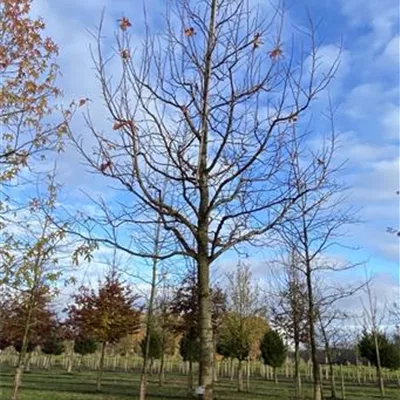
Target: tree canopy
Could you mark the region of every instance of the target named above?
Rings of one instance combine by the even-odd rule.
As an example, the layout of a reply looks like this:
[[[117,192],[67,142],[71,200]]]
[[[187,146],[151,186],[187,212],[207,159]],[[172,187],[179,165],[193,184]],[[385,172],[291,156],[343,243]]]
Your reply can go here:
[[[283,365],[285,361],[287,352],[287,348],[278,332],[274,330],[269,330],[265,334],[260,342],[260,346],[261,356],[264,364],[269,365],[274,368],[277,368]]]
[[[392,341],[384,332],[376,332],[377,339],[381,364],[382,367],[393,369],[400,368],[400,348],[395,337]],[[375,341],[374,334],[370,332],[364,331],[362,336],[358,344],[358,348],[361,356],[367,359],[372,364],[376,366],[377,364],[377,356],[375,346]]]
[[[129,334],[134,333],[140,328],[140,313],[135,306],[138,296],[134,295],[129,287],[122,284],[116,274],[112,272],[107,275],[104,282],[100,282],[98,290],[90,289],[86,287],[81,287],[78,293],[73,296],[75,303],[69,306],[67,310],[69,317],[67,322],[75,332],[76,336],[91,337],[102,343],[115,343],[123,337]]]

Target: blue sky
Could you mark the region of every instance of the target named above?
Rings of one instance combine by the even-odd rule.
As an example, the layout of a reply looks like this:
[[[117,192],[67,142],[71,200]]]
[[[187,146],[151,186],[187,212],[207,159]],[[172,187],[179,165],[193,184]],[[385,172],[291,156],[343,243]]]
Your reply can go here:
[[[386,227],[399,225],[399,198],[395,195],[399,187],[399,133],[400,129],[399,112],[399,8],[397,0],[305,0],[301,2],[286,1],[288,23],[300,26],[305,23],[308,9],[313,19],[319,22],[318,35],[323,43],[321,51],[328,61],[335,58],[339,44],[342,44],[341,65],[331,90],[334,101],[340,107],[335,119],[336,128],[341,134],[341,145],[340,156],[350,159],[343,174],[343,180],[352,187],[349,193],[351,202],[361,208],[360,216],[364,223],[351,228],[351,242],[361,248],[356,252],[344,251],[340,254],[332,254],[333,257],[346,257],[355,261],[368,260],[369,268],[376,273],[376,290],[383,295],[399,294],[399,239],[386,233]],[[98,24],[101,12],[105,6],[105,33],[111,37],[119,18],[125,15],[131,19],[133,36],[139,41],[143,33],[143,2],[135,0],[126,1],[122,0],[34,0],[33,14],[43,16],[47,26],[47,31],[60,46],[59,61],[63,76],[59,79],[67,99],[87,97],[94,100],[98,95],[98,86],[93,73],[89,49],[91,39],[87,31]],[[73,208],[83,201],[79,191],[83,189],[93,194],[104,192],[104,181],[84,172],[77,155],[68,151],[58,162],[59,178],[65,189],[63,199]],[[151,28],[156,30],[162,26],[162,15],[166,0],[145,1]],[[99,101],[92,103],[92,114],[102,120],[104,113]],[[258,265],[262,262],[264,255],[258,252],[253,262]],[[77,122],[76,129],[84,131],[84,126]],[[251,0],[255,5],[258,0]]]

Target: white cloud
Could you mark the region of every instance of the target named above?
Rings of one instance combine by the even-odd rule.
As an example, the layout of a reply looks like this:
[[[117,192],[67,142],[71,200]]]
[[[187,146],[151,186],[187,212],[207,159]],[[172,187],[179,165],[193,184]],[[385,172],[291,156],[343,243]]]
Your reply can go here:
[[[393,65],[398,67],[400,60],[400,35],[397,35],[390,40],[385,49],[383,55],[386,61],[390,63],[393,63]]]
[[[384,135],[386,135],[390,138],[396,139],[400,140],[400,106],[398,105],[391,104],[387,110],[384,114],[382,118],[382,123],[385,129]]]
[[[399,89],[390,85],[379,82],[367,82],[359,85],[353,88],[348,94],[345,102],[343,106],[344,113],[355,120],[355,124],[359,121],[366,123],[369,128],[376,127],[375,135],[381,139],[385,138],[392,139],[398,139],[400,126],[399,121],[399,105],[398,103]]]
[[[399,17],[399,6],[397,0],[341,0],[342,8],[342,12],[348,19],[353,26],[359,28],[369,28],[369,32],[363,38],[363,43],[370,46],[373,50],[378,50],[387,44],[390,40],[393,34],[397,30]]]
[[[353,131],[343,133],[339,137],[339,144],[340,148],[338,152],[342,159],[348,159],[351,165],[360,169],[370,168],[368,163],[389,158],[395,158],[398,153],[398,146],[390,144],[391,143],[381,142],[377,143],[369,142],[365,136],[359,135]]]

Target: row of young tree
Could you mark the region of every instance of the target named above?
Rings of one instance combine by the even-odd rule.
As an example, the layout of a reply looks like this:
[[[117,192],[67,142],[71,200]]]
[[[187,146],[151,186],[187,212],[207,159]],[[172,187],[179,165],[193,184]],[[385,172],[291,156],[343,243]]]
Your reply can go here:
[[[293,342],[297,361],[301,344],[308,343],[313,367],[314,400],[322,400],[322,391],[317,354],[318,336],[322,336],[328,357],[332,346],[330,335],[339,315],[330,315],[334,303],[355,293],[362,285],[328,288],[319,283],[325,272],[345,272],[356,265],[331,261],[328,251],[336,249],[344,227],[355,221],[353,210],[347,208],[338,174],[342,165],[337,152],[337,140],[333,122],[334,108],[330,103],[327,123],[320,122],[323,132],[317,136],[311,132],[307,116],[316,98],[328,87],[338,67],[339,57],[322,69],[314,24],[291,42],[286,40],[283,7],[272,8],[268,16],[244,0],[176,0],[167,4],[164,35],[153,36],[147,28],[143,48],[133,49],[130,33],[133,24],[126,15],[119,21],[113,55],[121,67],[116,75],[108,70],[110,52],[103,47],[102,22],[94,36],[98,43],[93,59],[103,98],[90,100],[104,103],[112,124],[101,130],[92,119],[89,108],[83,113],[88,131],[82,139],[70,125],[78,110],[91,105],[86,97],[73,101],[66,107],[59,104],[61,89],[56,86],[58,46],[44,35],[44,22],[30,17],[31,0],[5,0],[0,3],[0,121],[4,129],[0,150],[1,184],[0,225],[3,243],[1,250],[1,285],[5,295],[2,310],[2,346],[11,345],[20,350],[12,398],[16,400],[29,350],[36,344],[46,347],[45,340],[60,336],[64,328],[79,342],[93,339],[100,344],[101,366],[106,346],[139,329],[145,313],[144,357],[140,389],[141,400],[146,397],[146,381],[155,335],[160,320],[156,289],[160,281],[160,264],[172,259],[194,263],[194,272],[174,295],[180,299],[162,310],[167,327],[170,313],[180,316],[173,330],[182,336],[182,355],[189,361],[199,360],[198,398],[213,399],[213,360],[217,353],[238,359],[240,365],[256,347],[272,363],[269,343],[277,343],[277,335],[249,339],[246,335],[267,329],[265,306],[271,310],[270,325],[278,327]],[[84,287],[74,297],[75,302],[68,310],[70,322],[57,329],[56,315],[49,307],[49,301],[57,296],[60,283],[74,284],[73,270],[82,259],[89,261],[101,245],[132,257],[148,260],[151,273],[151,293],[143,308],[138,306],[138,296],[111,274],[97,291]],[[248,252],[251,245],[284,247],[285,257],[280,262],[286,284],[260,307],[248,270],[242,268],[228,276],[230,297],[225,301],[222,289],[210,285],[211,267],[228,251]],[[91,213],[61,203],[55,168],[49,175],[41,173],[46,157],[57,160],[66,145],[80,154],[89,170],[115,184],[124,201],[88,198],[95,212]],[[382,395],[384,391],[381,369],[385,352],[373,297],[367,280],[369,304],[366,308]],[[62,347],[55,344],[53,351],[60,352]],[[98,386],[102,382],[99,368]],[[100,319],[92,317],[101,311]]]
[[[32,351],[39,346],[41,351],[51,357],[66,353],[68,357],[68,372],[72,371],[74,353],[81,355],[81,364],[85,355],[97,352],[99,356],[97,380],[97,390],[101,389],[104,361],[107,346],[127,356],[135,351],[140,354],[148,365],[146,376],[151,371],[154,360],[160,360],[159,375],[159,385],[163,385],[165,380],[164,365],[165,355],[177,356],[177,349],[182,360],[188,362],[188,394],[193,395],[193,365],[199,361],[199,349],[198,318],[199,312],[196,275],[190,270],[177,288],[170,288],[157,296],[150,330],[146,330],[146,315],[139,297],[133,294],[131,287],[122,281],[113,269],[96,290],[83,287],[72,297],[73,301],[64,311],[68,316],[60,322],[52,308],[51,299],[45,288],[29,300],[35,304],[31,308],[25,299],[7,292],[1,305],[0,328],[1,350],[13,346],[20,356],[17,371],[19,382]],[[296,296],[282,295],[278,304],[267,309],[261,296],[259,286],[252,281],[250,269],[240,263],[235,272],[227,274],[228,282],[225,290],[218,286],[212,287],[214,358],[237,360],[237,391],[244,391],[244,366],[247,361],[259,359],[273,368],[275,383],[279,382],[276,370],[284,364],[294,346],[293,357],[297,395],[301,399],[300,364],[300,352],[310,348],[307,326],[306,307],[301,308],[300,302],[296,304],[299,320],[293,320],[293,313],[283,311],[283,303],[289,299],[294,303]],[[356,363],[363,359],[376,366],[393,369],[400,368],[399,336],[390,337],[382,332],[374,333],[364,329],[355,345]],[[338,343],[341,338],[336,326],[336,332],[328,331],[331,321],[319,314],[317,329],[318,351],[323,353],[330,368],[332,398],[337,398],[335,383],[334,365],[338,363],[348,363],[352,360],[345,357],[340,360],[334,356],[335,352],[353,350],[345,347],[350,343]],[[375,336],[378,342],[378,352],[375,346]],[[30,328],[26,336],[27,321]],[[295,290],[289,285],[288,290]]]

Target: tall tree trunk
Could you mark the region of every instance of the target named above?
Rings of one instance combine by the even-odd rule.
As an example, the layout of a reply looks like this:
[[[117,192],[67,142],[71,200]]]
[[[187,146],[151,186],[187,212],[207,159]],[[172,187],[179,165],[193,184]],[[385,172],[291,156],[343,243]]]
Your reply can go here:
[[[198,396],[199,400],[213,400],[213,337],[211,313],[211,303],[209,283],[209,274],[210,262],[208,246],[209,244],[209,189],[208,176],[209,172],[207,163],[208,159],[208,131],[209,95],[212,73],[212,55],[215,48],[216,13],[218,4],[217,0],[211,0],[210,9],[210,17],[207,35],[207,41],[204,58],[203,87],[201,103],[201,130],[199,147],[198,168],[198,176],[200,197],[198,213],[197,252],[199,297],[199,321],[200,343],[199,378],[199,385]]]
[[[199,399],[204,400],[212,400],[213,396],[213,338],[211,314],[211,304],[209,284],[209,264],[207,258],[203,257],[199,257],[198,268],[199,295],[200,327],[200,351],[199,374]]]
[[[237,388],[238,392],[243,392],[243,371],[242,360],[239,359],[238,367],[238,371],[237,380],[238,378],[237,384]]]
[[[97,377],[97,390],[99,391],[101,388],[102,374],[103,376],[104,360],[106,343],[104,341],[101,345],[101,354],[98,372]]]

